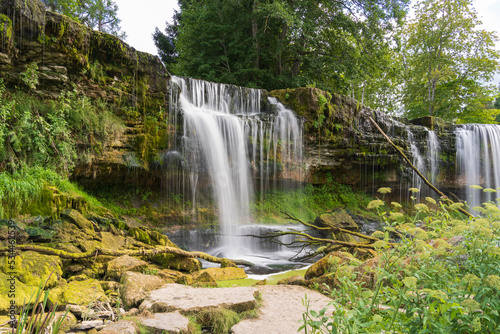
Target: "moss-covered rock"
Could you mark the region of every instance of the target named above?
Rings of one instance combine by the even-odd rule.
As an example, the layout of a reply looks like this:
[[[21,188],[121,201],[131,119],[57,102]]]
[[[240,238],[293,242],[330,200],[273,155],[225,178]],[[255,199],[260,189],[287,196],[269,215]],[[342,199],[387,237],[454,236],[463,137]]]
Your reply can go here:
[[[24,302],[29,303],[31,295],[36,291],[37,287],[29,286],[21,282],[11,275],[0,272],[0,314],[4,315],[8,314],[12,300],[15,304],[16,308],[17,313]]]
[[[60,258],[56,256],[45,255],[30,251],[26,251],[15,257],[13,268],[11,266],[7,257],[1,257],[1,271],[4,273],[14,272],[19,281],[29,286],[37,287],[46,282],[46,287],[51,288],[57,284],[62,275],[62,263]]]
[[[189,272],[197,271],[201,269],[201,262],[197,259],[174,254],[169,254],[166,253],[162,254],[158,254],[153,257],[153,262],[154,262],[163,268],[179,270]]]
[[[88,279],[90,280],[78,281],[73,281],[66,284],[62,284],[57,287],[50,290],[48,300],[49,307],[57,304],[60,307],[69,304],[83,305],[87,306],[98,301],[106,301],[107,299],[99,281],[94,279]]]
[[[148,266],[148,263],[144,261],[127,255],[123,255],[114,259],[110,261],[106,264],[106,276],[112,279],[119,280],[124,272],[129,271],[140,272]]]
[[[230,267],[222,268],[212,267],[214,268],[209,268],[197,271],[192,273],[192,275],[195,280],[200,276],[205,273],[207,273],[217,281],[226,280],[240,279],[244,279],[248,277],[245,272],[243,268],[234,267]]]
[[[193,280],[194,280],[193,284],[194,286],[207,287],[217,287],[217,282],[213,276],[208,272],[202,272],[195,277],[194,276],[193,274]]]
[[[349,253],[343,252],[332,252],[327,255],[309,267],[304,276],[307,280],[318,277],[328,273],[335,273],[338,268],[342,265],[358,265],[362,263]]]
[[[62,218],[77,226],[80,229],[89,235],[94,236],[95,234],[94,226],[92,222],[86,219],[81,213],[76,210],[72,209],[68,209],[70,210],[65,210],[61,215]]]

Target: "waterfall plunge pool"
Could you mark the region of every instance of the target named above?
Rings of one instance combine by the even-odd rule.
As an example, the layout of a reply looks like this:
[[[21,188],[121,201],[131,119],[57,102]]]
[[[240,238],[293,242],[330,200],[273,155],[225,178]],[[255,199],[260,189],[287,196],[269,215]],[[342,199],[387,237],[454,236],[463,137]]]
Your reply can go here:
[[[267,234],[277,232],[284,232],[288,230],[304,230],[303,226],[298,224],[282,225],[273,225],[253,224],[239,226],[236,235],[228,236],[222,236],[216,229],[199,229],[191,230],[183,229],[176,232],[167,233],[169,239],[183,249],[201,251],[214,256],[247,261],[253,264],[244,268],[250,278],[259,279],[264,279],[270,275],[296,269],[302,269],[307,267],[312,263],[312,259],[307,261],[295,260],[305,254],[300,247],[289,248],[284,245],[292,242],[296,239],[294,235],[280,236],[278,239],[283,245],[263,237]],[[203,268],[211,267],[218,265],[206,261],[202,261]],[[228,237],[234,240],[231,247],[225,246],[225,239]]]

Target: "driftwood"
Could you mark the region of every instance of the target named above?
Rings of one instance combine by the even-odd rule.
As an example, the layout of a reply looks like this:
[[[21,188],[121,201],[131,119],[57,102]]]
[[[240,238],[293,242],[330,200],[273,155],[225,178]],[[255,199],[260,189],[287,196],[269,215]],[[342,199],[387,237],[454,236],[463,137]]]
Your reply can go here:
[[[394,147],[401,156],[410,166],[424,182],[427,185],[441,197],[447,201],[451,204],[455,203],[438,189],[429,181],[426,178],[413,164],[409,159],[404,153],[401,148],[394,144],[392,141],[379,126],[373,119],[372,117],[367,117],[388,142],[392,147]],[[457,209],[462,213],[472,218],[475,217],[470,213],[462,208]]]
[[[116,257],[124,255],[135,256],[152,256],[165,253],[183,256],[185,257],[202,259],[211,262],[221,264],[222,267],[234,267],[238,264],[247,265],[249,262],[237,260],[231,260],[217,257],[201,252],[190,252],[177,248],[165,246],[151,249],[129,250],[113,250],[97,247],[93,250],[83,253],[72,253],[52,248],[29,244],[22,245],[16,245],[15,250],[18,251],[33,251],[41,254],[58,256],[63,259],[83,259],[98,256],[111,256]],[[0,247],[0,253],[8,253],[12,249],[8,247]]]

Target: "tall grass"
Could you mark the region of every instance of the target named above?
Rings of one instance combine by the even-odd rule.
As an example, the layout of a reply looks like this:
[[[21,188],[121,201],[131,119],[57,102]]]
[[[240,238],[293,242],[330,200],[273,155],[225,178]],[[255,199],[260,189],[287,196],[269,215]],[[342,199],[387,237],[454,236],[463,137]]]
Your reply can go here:
[[[62,192],[83,197],[91,209],[98,209],[103,206],[97,199],[87,194],[76,185],[64,178],[54,171],[40,167],[23,167],[11,172],[6,172],[0,173],[0,217],[7,218],[11,218],[20,214],[29,213],[30,208],[37,205],[43,205],[42,200],[44,187],[49,186],[53,186],[57,188]]]

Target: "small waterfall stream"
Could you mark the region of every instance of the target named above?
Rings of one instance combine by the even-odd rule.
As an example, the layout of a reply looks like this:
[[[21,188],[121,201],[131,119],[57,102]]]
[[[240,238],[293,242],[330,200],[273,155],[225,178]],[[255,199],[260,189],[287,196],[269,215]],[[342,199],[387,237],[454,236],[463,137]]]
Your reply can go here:
[[[202,196],[203,187],[208,189],[215,205],[220,227],[220,236],[219,249],[213,251],[222,256],[233,258],[241,258],[257,250],[251,244],[251,238],[244,238],[243,227],[253,222],[249,208],[254,195],[254,188],[260,190],[261,195],[269,186],[276,186],[277,180],[291,178],[301,181],[302,143],[302,125],[292,112],[286,108],[275,99],[268,98],[272,112],[261,112],[261,90],[238,87],[185,78],[172,77],[169,120],[177,133],[171,141],[171,152],[180,152],[180,168],[173,168],[178,178],[191,185],[182,189],[169,187],[168,192],[184,191],[184,198],[191,198],[194,212]],[[180,122],[182,122],[182,135],[179,135]]]

